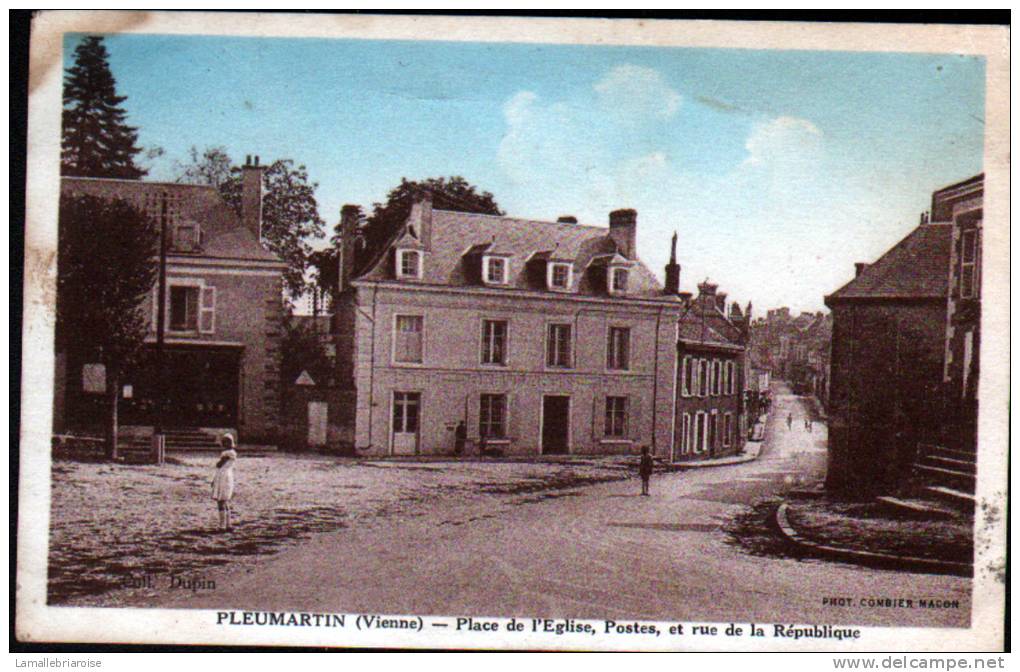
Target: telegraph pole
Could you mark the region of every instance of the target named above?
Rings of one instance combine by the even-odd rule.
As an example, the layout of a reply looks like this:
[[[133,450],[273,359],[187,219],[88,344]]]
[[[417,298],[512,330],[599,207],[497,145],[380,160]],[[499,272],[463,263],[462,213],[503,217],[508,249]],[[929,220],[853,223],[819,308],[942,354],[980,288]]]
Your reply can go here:
[[[158,286],[155,365],[156,370],[155,411],[152,452],[155,464],[164,464],[165,455],[164,413],[165,397],[165,376],[164,353],[166,302],[166,270],[168,202],[167,194],[163,193],[161,200]]]

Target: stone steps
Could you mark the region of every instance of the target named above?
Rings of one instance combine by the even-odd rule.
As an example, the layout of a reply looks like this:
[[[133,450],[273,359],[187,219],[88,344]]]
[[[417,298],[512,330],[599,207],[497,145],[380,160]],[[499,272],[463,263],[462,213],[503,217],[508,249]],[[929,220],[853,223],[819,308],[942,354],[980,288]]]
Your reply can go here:
[[[933,498],[950,505],[959,510],[973,514],[975,507],[975,498],[973,494],[942,486],[929,486],[924,489],[926,494]]]
[[[971,494],[975,493],[976,485],[976,474],[939,467],[930,466],[919,464],[915,466],[915,471],[929,483],[945,486]]]

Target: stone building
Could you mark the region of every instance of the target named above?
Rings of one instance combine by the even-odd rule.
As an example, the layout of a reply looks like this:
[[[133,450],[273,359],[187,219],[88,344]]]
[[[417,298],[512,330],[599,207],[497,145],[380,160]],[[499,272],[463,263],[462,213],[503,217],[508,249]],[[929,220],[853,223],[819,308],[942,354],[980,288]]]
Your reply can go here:
[[[788,306],[767,311],[766,317],[756,320],[751,327],[751,344],[752,362],[755,367],[769,371],[773,376],[787,381],[795,393],[815,396],[824,404],[827,397],[828,384],[829,354],[832,324],[831,315],[823,312],[803,312],[793,318]]]
[[[973,421],[976,415],[977,341],[977,316],[979,312],[981,189],[981,176],[935,191],[930,219],[925,213],[918,227],[872,264],[857,263],[855,278],[825,299],[833,314],[829,422],[829,465],[827,486],[834,489],[887,492],[899,489],[913,472],[933,481],[940,494],[947,485],[973,493],[973,461],[962,465],[958,474],[959,453],[945,454],[946,445],[959,446],[973,441]]]
[[[166,411],[163,420],[168,429],[168,448],[213,443],[218,435],[228,432],[247,442],[274,442],[280,403],[279,364],[283,291],[282,273],[286,266],[261,243],[261,177],[263,168],[250,162],[244,168],[241,217],[223,201],[215,187],[101,178],[61,178],[61,193],[127,200],[156,219],[165,219],[168,235],[164,395]],[[54,428],[57,433],[100,426],[105,402],[105,373],[99,364],[69,361],[67,353],[57,353]],[[151,326],[140,365],[123,375],[119,406],[124,436],[151,431],[158,390],[153,357],[156,338],[157,290],[154,286],[143,307]]]
[[[746,316],[736,303],[731,304],[727,315],[727,293],[717,291],[717,285],[705,281],[698,285],[699,292],[681,316],[678,327],[678,388],[674,451],[674,461],[716,457],[741,452],[745,443],[748,421],[745,403],[746,373],[748,369],[746,353],[750,304]]]
[[[675,288],[667,292],[636,256],[637,214],[631,209],[611,212],[609,228],[578,225],[572,217],[550,222],[438,210],[427,193],[415,204],[407,222],[359,277],[352,279],[343,262],[336,320],[338,367],[349,388],[357,391],[354,448],[357,455],[430,455],[455,453],[458,422],[466,423],[466,454],[483,449],[509,455],[634,454],[647,444],[659,458],[671,456],[675,405],[677,321],[683,306]],[[342,218],[342,240],[353,240],[354,221]]]
[[[983,175],[979,175],[936,192],[932,198],[931,220],[952,222],[953,231],[950,252],[950,274],[947,307],[946,349],[944,359],[944,380],[946,386],[945,420],[946,424],[945,441],[948,448],[974,453],[977,446],[977,424],[981,304],[981,245],[983,222]]]

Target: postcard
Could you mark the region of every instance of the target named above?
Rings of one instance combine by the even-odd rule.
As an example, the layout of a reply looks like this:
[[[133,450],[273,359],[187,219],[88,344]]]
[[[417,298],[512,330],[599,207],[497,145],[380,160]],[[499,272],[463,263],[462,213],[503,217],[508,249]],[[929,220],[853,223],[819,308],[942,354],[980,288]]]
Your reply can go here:
[[[994,651],[1004,647],[1009,373],[1008,26],[105,11],[39,13],[31,37],[16,632],[22,642],[567,650]]]

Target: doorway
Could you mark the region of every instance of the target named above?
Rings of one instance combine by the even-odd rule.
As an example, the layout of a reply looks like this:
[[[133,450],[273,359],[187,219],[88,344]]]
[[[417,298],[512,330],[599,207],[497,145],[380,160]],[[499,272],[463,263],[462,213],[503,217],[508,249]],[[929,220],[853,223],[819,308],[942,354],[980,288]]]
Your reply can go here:
[[[570,397],[563,395],[549,395],[543,397],[541,441],[541,454],[546,455],[568,454],[569,450],[569,438]]]
[[[307,442],[310,447],[321,447],[326,445],[328,434],[328,403],[323,401],[309,401],[307,409],[308,419],[308,431]]]
[[[418,453],[421,394],[417,392],[394,392],[393,401],[392,428],[391,446],[393,455],[414,455]]]

